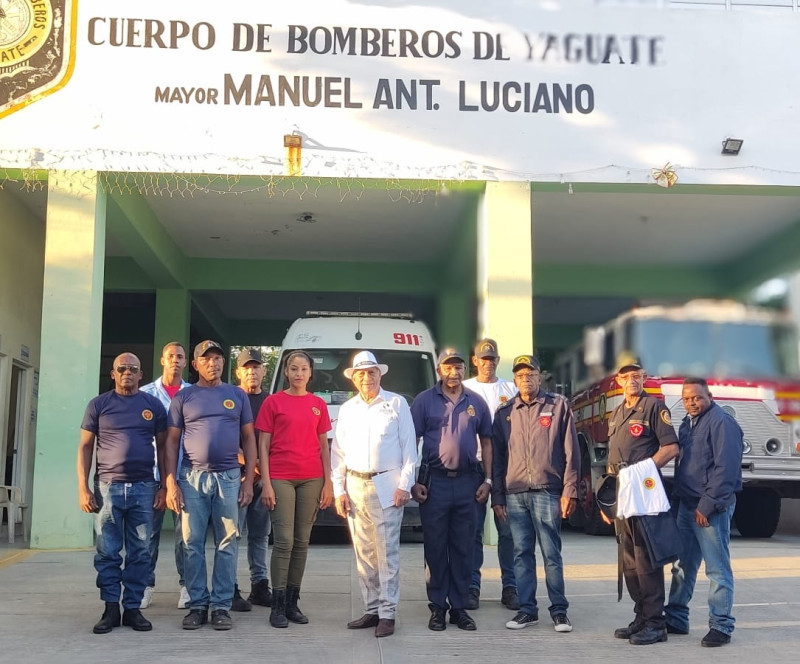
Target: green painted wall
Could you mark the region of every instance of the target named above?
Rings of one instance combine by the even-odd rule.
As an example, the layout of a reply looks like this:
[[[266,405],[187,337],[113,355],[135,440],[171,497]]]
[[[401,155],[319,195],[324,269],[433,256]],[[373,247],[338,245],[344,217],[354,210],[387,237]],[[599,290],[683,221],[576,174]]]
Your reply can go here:
[[[36,444],[31,539],[31,548],[81,547],[92,544],[92,517],[79,511],[75,466],[80,424],[87,402],[96,395],[100,362],[105,234],[105,195],[96,188],[86,188],[86,181],[94,174],[50,172],[47,211],[47,231],[44,260],[44,291],[42,317],[40,412]]]

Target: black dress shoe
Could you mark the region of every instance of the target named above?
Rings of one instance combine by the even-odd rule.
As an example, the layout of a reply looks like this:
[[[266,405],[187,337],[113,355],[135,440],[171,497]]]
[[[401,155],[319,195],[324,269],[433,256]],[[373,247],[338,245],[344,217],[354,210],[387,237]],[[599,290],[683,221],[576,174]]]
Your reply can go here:
[[[648,645],[660,642],[666,642],[668,638],[666,628],[656,628],[647,626],[631,635],[629,642],[633,645]]]
[[[456,625],[460,629],[469,631],[473,631],[477,630],[475,621],[470,617],[466,610],[460,609],[450,609],[450,623]]]
[[[468,592],[468,596],[466,604],[466,608],[470,610],[476,610],[479,608],[480,600],[480,588],[470,588]]]
[[[363,629],[377,626],[379,622],[379,616],[376,614],[365,614],[361,617],[347,623],[347,629]]]
[[[431,616],[428,624],[428,628],[433,631],[444,631],[446,628],[446,623],[445,610],[431,605]]]
[[[501,603],[510,610],[519,611],[520,607],[517,590],[515,587],[507,586],[503,588],[501,596]]]
[[[104,612],[100,620],[94,625],[93,630],[94,634],[105,634],[110,632],[114,627],[118,627],[121,623],[120,608],[119,603],[106,602]]]
[[[731,636],[713,628],[701,639],[701,646],[706,647],[717,647],[725,645],[731,642]]]
[[[643,629],[644,626],[645,625],[633,622],[626,627],[619,628],[615,630],[614,635],[615,638],[627,640],[634,634],[639,631]]]
[[[395,619],[380,619],[375,629],[375,636],[379,638],[385,637],[394,634]]]
[[[122,626],[130,626],[135,631],[152,631],[152,624],[143,616],[138,608],[136,609],[125,609],[122,615]]]

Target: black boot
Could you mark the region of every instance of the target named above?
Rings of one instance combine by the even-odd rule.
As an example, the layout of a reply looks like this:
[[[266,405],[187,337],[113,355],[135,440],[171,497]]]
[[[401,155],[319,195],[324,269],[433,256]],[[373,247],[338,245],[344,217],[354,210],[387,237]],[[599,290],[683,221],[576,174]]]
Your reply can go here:
[[[298,602],[300,589],[299,586],[288,585],[286,591],[286,609],[285,611],[287,619],[295,623],[302,624],[306,624],[310,621],[300,610],[297,603]]]
[[[269,621],[272,626],[278,628],[284,628],[288,627],[288,622],[286,614],[286,589],[281,589],[273,588],[271,612],[270,613]]]
[[[111,632],[112,629],[121,625],[121,616],[119,603],[110,602],[106,602],[104,612],[100,620],[94,625],[93,632],[96,634],[105,634]]]

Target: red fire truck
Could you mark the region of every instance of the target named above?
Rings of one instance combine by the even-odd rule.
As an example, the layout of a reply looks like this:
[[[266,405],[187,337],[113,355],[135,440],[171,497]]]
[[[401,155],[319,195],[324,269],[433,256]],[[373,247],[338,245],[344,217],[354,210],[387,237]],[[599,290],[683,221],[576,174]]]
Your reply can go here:
[[[676,431],[686,413],[680,397],[683,377],[690,375],[706,378],[715,402],[736,418],[745,435],[742,466],[743,490],[738,497],[734,518],[737,529],[744,537],[769,537],[775,532],[780,516],[781,498],[800,498],[800,376],[796,330],[788,316],[780,312],[745,306],[736,302],[699,300],[680,306],[646,306],[627,312],[601,327],[586,329],[583,343],[561,356],[554,367],[555,384],[572,400],[581,449],[580,507],[571,519],[572,525],[582,526],[588,534],[603,534],[610,531],[600,518],[592,492],[598,477],[605,471],[608,449],[607,423],[612,411],[622,400],[622,393],[614,379],[615,360],[623,351],[639,358],[649,375],[644,390],[661,399],[669,406]],[[668,482],[674,473],[671,463],[663,471]]]

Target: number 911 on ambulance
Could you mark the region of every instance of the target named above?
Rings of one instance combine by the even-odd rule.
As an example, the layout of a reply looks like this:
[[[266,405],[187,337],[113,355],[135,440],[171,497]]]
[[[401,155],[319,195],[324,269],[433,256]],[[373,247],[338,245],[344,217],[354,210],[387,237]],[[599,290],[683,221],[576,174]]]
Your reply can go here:
[[[273,375],[270,394],[289,388],[284,371],[285,360],[292,351],[303,350],[313,358],[313,376],[307,389],[326,401],[334,428],[340,406],[357,394],[353,384],[344,374],[344,370],[351,366],[353,355],[362,350],[371,350],[380,363],[388,365],[389,371],[381,380],[381,387],[401,395],[410,403],[417,394],[433,386],[436,381],[434,340],[427,326],[421,321],[413,320],[410,314],[337,312],[308,311],[306,316],[298,319],[289,327],[282,344],[279,360]],[[347,524],[331,508],[320,512],[316,524],[343,526]],[[419,526],[418,506],[412,500],[404,510],[403,526]]]

